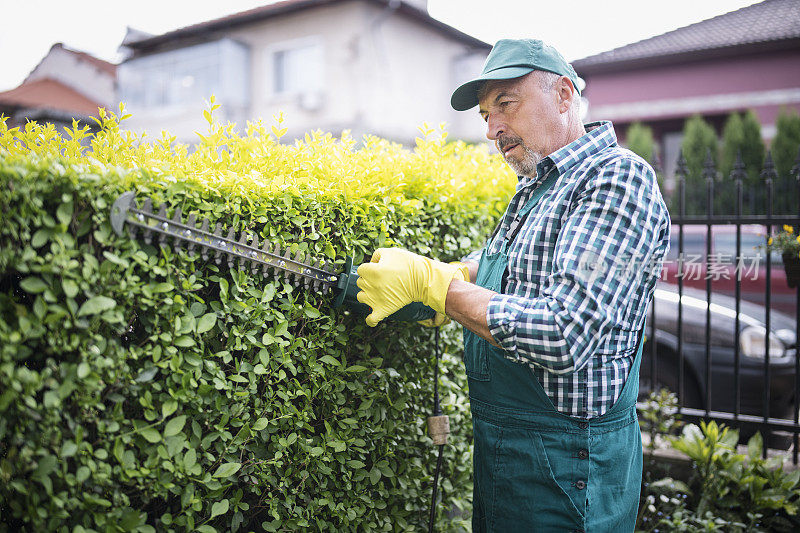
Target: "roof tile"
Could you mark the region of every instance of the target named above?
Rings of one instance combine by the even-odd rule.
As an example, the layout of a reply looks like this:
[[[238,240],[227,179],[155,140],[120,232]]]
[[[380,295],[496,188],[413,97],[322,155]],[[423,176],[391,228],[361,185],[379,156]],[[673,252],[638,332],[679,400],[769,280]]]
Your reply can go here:
[[[49,78],[43,78],[28,82],[8,91],[0,92],[0,105],[28,108],[45,109],[52,109],[77,113],[84,115],[96,115],[98,107],[102,107],[102,105],[89,99],[73,89],[56,80]]]
[[[796,0],[765,0],[765,1],[730,12],[653,37],[598,54],[574,61],[573,66],[579,70],[585,67],[681,54],[704,50],[708,50],[757,43],[800,38],[800,2]]]

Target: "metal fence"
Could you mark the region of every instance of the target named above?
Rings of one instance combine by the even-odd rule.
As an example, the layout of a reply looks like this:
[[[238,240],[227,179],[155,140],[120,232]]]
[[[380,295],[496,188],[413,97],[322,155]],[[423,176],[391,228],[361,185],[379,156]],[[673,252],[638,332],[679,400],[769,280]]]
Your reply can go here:
[[[755,272],[763,277],[757,284],[745,278],[740,268],[744,255],[753,258],[753,227],[763,228],[762,244],[766,244],[766,237],[790,225],[796,234],[800,229],[800,153],[789,176],[779,180],[771,157],[768,152],[756,187],[748,189],[744,182],[747,175],[740,157],[729,176],[721,176],[708,158],[701,179],[692,178],[693,190],[687,190],[687,165],[682,154],[678,161],[676,187],[671,204],[672,234],[674,266],[665,265],[649,312],[640,386],[642,393],[662,387],[670,388],[678,395],[680,418],[685,421],[712,420],[739,429],[743,441],[756,432],[761,433],[768,448],[788,450],[797,465],[800,429],[800,360],[796,333],[800,330],[800,287],[789,287],[781,258],[762,249],[754,256],[762,261]],[[704,245],[701,262],[706,274],[699,283],[690,281],[686,275],[686,243]],[[731,245],[736,253],[732,279],[722,282],[714,274],[723,271],[716,248],[717,241]],[[697,203],[699,197],[705,200],[704,214],[686,214],[687,194]],[[781,205],[786,205],[787,195],[792,195],[793,210],[778,214],[773,211],[777,194]],[[719,214],[719,201],[726,193],[729,200],[726,211]],[[734,263],[721,261],[730,268]]]

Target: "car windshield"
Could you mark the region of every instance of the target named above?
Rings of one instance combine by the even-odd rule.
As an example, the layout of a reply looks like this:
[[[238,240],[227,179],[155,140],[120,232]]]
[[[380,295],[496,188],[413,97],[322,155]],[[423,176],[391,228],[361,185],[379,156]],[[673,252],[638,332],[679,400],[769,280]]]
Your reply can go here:
[[[716,226],[713,236],[712,259],[722,263],[736,263],[736,239],[735,226],[722,226]],[[756,262],[763,266],[766,262],[766,250],[757,248],[764,245],[764,233],[756,231],[752,228],[742,228],[741,235],[740,255],[742,260],[752,264]],[[683,250],[684,256],[687,260],[696,259],[704,259],[706,254],[706,231],[704,227],[700,230],[692,226],[684,231],[683,240]],[[670,249],[666,260],[673,261],[677,260],[679,252],[679,227],[674,225],[670,237]],[[781,254],[774,250],[771,254],[772,265],[782,265]]]
[[[684,233],[683,240],[683,249],[684,257],[691,255],[699,255],[704,256],[706,251],[705,234]],[[670,235],[670,249],[667,258],[669,260],[677,260],[679,252],[679,236],[677,230]]]
[[[766,250],[756,248],[764,245],[764,237],[758,234],[746,233],[741,233],[741,256],[744,261],[753,261],[758,260],[761,264],[766,264]],[[736,252],[736,237],[735,233],[730,234],[726,233],[714,235],[713,243],[714,251],[721,262],[735,262]],[[778,264],[782,263],[781,255],[774,250],[770,255],[773,264]]]

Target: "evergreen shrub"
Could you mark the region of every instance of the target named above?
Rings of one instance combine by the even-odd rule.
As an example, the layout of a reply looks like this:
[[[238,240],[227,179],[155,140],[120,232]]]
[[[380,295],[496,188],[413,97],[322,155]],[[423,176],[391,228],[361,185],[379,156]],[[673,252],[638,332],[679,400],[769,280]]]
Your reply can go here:
[[[322,256],[340,266],[348,253],[361,262],[378,246],[398,245],[445,260],[454,260],[481,245],[517,182],[498,157],[426,127],[414,150],[371,136],[361,142],[314,131],[292,145],[279,142],[285,131],[280,117],[272,128],[251,122],[243,135],[213,119],[214,101],[205,114],[209,127],[194,147],[180,144],[166,132],[153,141],[120,128],[124,116],[100,110],[97,135],[75,125],[63,134],[35,122],[10,130],[0,118],[0,447],[0,531],[62,531],[415,531],[426,524],[436,454],[424,426],[433,406],[434,330],[414,324],[388,323],[369,329],[362,318],[331,308],[331,296],[293,287],[283,280],[234,270],[180,250],[115,235],[109,223],[110,206],[121,193],[136,189],[139,206],[145,198],[211,222],[249,232],[286,250]],[[470,514],[471,428],[460,350],[461,332],[453,323],[443,329],[440,393],[453,430],[445,454],[437,529],[454,530]]]

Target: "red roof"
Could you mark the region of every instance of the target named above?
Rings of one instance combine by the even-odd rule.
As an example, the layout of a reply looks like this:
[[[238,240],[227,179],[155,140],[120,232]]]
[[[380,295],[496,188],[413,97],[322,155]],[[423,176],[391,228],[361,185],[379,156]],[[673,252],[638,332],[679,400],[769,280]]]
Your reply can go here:
[[[767,0],[762,2],[730,12],[647,39],[571,62],[579,74],[601,72],[614,67],[632,66],[654,60],[660,61],[665,58],[690,55],[696,59],[702,54],[708,54],[739,50],[743,47],[760,48],[777,45],[796,46],[800,37],[800,2],[796,0]]]
[[[83,115],[96,115],[98,107],[103,107],[102,104],[95,102],[64,84],[51,78],[44,78],[28,82],[8,91],[0,92],[0,106],[5,106],[34,109],[50,109],[71,112]]]

